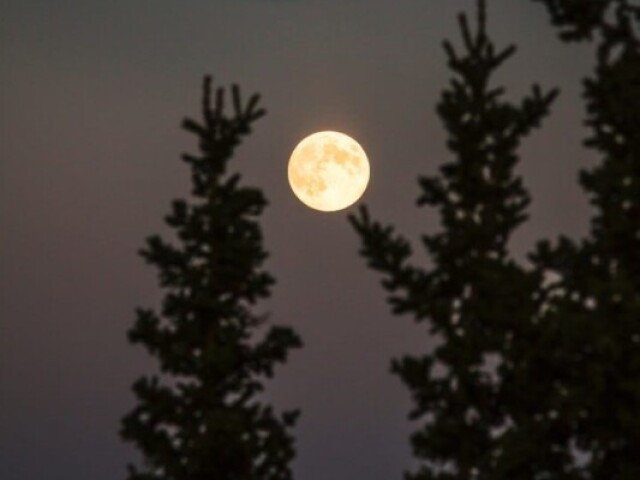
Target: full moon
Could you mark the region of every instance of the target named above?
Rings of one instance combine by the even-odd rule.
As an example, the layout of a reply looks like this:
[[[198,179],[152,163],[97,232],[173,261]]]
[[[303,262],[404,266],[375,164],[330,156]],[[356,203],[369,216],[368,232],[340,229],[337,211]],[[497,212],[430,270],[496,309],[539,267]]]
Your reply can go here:
[[[288,178],[291,188],[298,199],[308,206],[314,209],[327,212],[341,210],[355,203],[363,194],[369,181],[370,169],[367,155],[361,146],[352,138],[342,133],[331,131],[323,131],[307,136],[294,149],[289,160],[288,169]]]

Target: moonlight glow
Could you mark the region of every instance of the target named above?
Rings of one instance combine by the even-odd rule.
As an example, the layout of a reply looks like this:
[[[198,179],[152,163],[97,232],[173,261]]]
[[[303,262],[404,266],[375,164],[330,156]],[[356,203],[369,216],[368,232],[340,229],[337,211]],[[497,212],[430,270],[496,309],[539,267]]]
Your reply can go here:
[[[353,139],[342,133],[330,131],[323,131],[311,135],[303,139],[295,148],[290,158],[288,166],[288,179],[294,194],[305,204],[314,209],[324,211],[334,211],[343,209],[355,203],[363,194],[367,186],[370,175],[369,163],[366,154],[361,146]]]

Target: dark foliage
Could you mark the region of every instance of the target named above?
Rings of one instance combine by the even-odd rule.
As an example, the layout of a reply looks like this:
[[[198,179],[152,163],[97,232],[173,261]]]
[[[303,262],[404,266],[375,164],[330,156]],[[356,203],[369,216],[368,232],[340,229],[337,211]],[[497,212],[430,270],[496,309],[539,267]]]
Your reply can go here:
[[[598,6],[580,10],[577,3],[543,0],[564,40],[587,41],[597,46],[595,75],[584,80],[584,98],[586,106],[586,124],[591,132],[585,143],[587,147],[596,151],[602,159],[596,166],[580,172],[580,183],[588,195],[594,210],[589,235],[580,242],[561,237],[556,243],[541,242],[532,258],[544,276],[555,278],[542,290],[547,305],[541,322],[547,334],[543,347],[555,373],[555,388],[547,390],[547,401],[556,406],[565,431],[581,461],[580,479],[629,480],[640,478],[640,39],[640,7],[624,0],[610,0],[595,2]]]
[[[362,240],[362,253],[372,268],[381,272],[395,314],[411,314],[420,322],[427,322],[440,345],[421,356],[408,356],[393,362],[393,368],[410,390],[415,404],[411,416],[421,427],[411,438],[415,455],[420,461],[419,470],[406,476],[411,479],[508,479],[629,480],[640,478],[640,133],[640,6],[628,0],[533,0],[545,4],[563,41],[596,44],[596,73],[584,81],[584,97],[591,134],[584,144],[603,157],[599,164],[580,173],[580,182],[595,209],[588,237],[578,242],[564,237],[555,242],[541,241],[531,256],[532,266],[525,268],[510,260],[506,247],[510,234],[526,217],[527,193],[513,173],[518,142],[546,113],[554,93],[543,95],[538,89],[518,107],[501,101],[501,90],[488,88],[491,73],[512,53],[511,48],[496,54],[484,31],[484,2],[480,1],[478,34],[471,36],[464,15],[460,20],[466,53],[460,56],[445,42],[450,68],[457,74],[437,108],[449,134],[448,146],[457,159],[442,166],[439,175],[420,179],[422,192],[419,202],[439,209],[443,231],[422,237],[433,264],[423,269],[410,264],[411,245],[391,227],[372,221],[366,208],[350,219]]]
[[[430,333],[442,342],[431,352],[394,360],[392,369],[411,390],[414,407],[409,417],[421,424],[411,438],[414,454],[420,461],[419,469],[406,477],[413,480],[448,479],[533,479],[539,471],[552,471],[566,462],[565,454],[539,444],[547,438],[546,424],[536,423],[536,385],[522,385],[518,377],[519,362],[525,360],[529,338],[535,326],[532,321],[541,305],[536,293],[540,278],[538,271],[525,271],[508,256],[507,243],[515,228],[525,220],[529,197],[519,177],[514,174],[520,140],[541,122],[556,94],[534,86],[530,95],[517,105],[505,100],[503,89],[491,87],[491,76],[515,51],[514,47],[497,50],[485,32],[485,5],[480,1],[477,31],[472,33],[465,15],[459,17],[464,49],[460,54],[447,41],[443,44],[454,76],[437,107],[449,136],[448,146],[456,158],[440,167],[438,175],[420,178],[421,194],[417,203],[438,209],[443,230],[421,238],[434,265],[424,269],[411,265],[411,244],[391,228],[372,220],[366,208],[349,219],[362,239],[362,252],[370,267],[381,272],[394,314],[410,314],[419,322],[427,322]]]
[[[256,302],[268,296],[274,280],[262,267],[266,254],[262,246],[262,235],[257,219],[266,203],[260,190],[241,186],[239,174],[227,174],[227,164],[243,138],[250,133],[252,124],[265,113],[258,105],[259,96],[254,95],[244,104],[237,86],[232,87],[232,116],[225,115],[225,90],[217,89],[212,103],[211,78],[204,80],[203,121],[184,120],[183,128],[198,137],[200,155],[182,155],[191,170],[193,188],[191,201],[176,200],[166,220],[177,236],[177,242],[168,242],[157,236],[150,237],[140,255],[159,270],[159,281],[165,293],[159,314],[151,309],[138,309],[136,323],[128,333],[131,343],[141,344],[158,360],[161,374],[141,377],[132,387],[139,403],[122,421],[122,436],[140,449],[144,458],[143,467],[129,466],[129,480],[290,480],[291,472],[288,464],[294,455],[293,440],[289,432],[298,412],[287,412],[280,416],[257,397],[262,389],[262,378],[272,376],[275,364],[286,360],[289,349],[301,345],[298,336],[288,327],[270,327],[259,340],[256,331],[265,320],[253,312]]]

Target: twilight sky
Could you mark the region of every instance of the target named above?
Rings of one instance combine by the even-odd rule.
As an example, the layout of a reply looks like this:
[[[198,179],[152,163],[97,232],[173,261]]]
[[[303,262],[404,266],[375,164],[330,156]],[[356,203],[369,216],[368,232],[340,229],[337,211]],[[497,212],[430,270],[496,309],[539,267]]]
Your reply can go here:
[[[274,323],[291,324],[307,343],[277,375],[267,392],[278,408],[301,407],[304,413],[297,427],[298,455],[294,467],[297,480],[397,480],[411,464],[406,415],[410,405],[406,390],[388,371],[391,357],[431,346],[425,326],[390,316],[377,278],[357,255],[358,239],[345,220],[349,210],[330,214],[308,210],[291,195],[286,178],[287,158],[298,140],[315,131],[329,129],[345,132],[361,142],[371,161],[372,179],[364,198],[376,218],[391,221],[412,238],[439,227],[434,213],[415,208],[418,174],[432,173],[449,155],[435,105],[449,77],[440,43],[446,37],[458,43],[457,12],[475,7],[472,0],[172,0],[138,1],[0,0],[0,417],[0,476],[4,480],[111,480],[125,477],[125,465],[138,454],[118,438],[119,419],[133,404],[130,383],[156,366],[141,348],[129,346],[125,338],[136,306],[155,306],[160,298],[153,271],[135,254],[147,234],[166,231],[162,221],[172,199],[188,194],[188,171],[178,154],[195,150],[194,138],[178,127],[184,116],[198,116],[203,73],[224,84],[238,81],[246,95],[259,90],[269,114],[260,120],[230,166],[241,171],[245,182],[263,188],[271,204],[262,218],[270,269],[278,281],[272,299],[261,306]],[[583,234],[588,217],[587,201],[575,182],[577,170],[593,158],[579,146],[584,135],[578,84],[591,65],[589,49],[559,44],[542,7],[528,0],[489,0],[489,32],[500,47],[514,41],[521,48],[497,78],[518,99],[533,81],[563,89],[548,121],[523,144],[520,169],[533,196],[532,218],[513,238],[513,251],[520,257],[538,238]]]

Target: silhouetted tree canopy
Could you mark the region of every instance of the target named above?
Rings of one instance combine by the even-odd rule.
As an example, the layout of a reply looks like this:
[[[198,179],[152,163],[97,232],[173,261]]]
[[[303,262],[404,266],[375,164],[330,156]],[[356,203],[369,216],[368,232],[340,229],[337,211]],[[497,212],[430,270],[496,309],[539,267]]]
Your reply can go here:
[[[256,303],[270,294],[273,277],[261,267],[267,255],[262,246],[262,236],[258,218],[267,202],[259,189],[241,186],[239,174],[227,174],[228,163],[243,138],[250,133],[253,123],[266,112],[258,106],[259,96],[253,95],[245,104],[236,85],[231,90],[232,115],[225,114],[225,89],[218,88],[212,100],[211,78],[204,80],[203,118],[200,123],[187,118],[182,127],[198,138],[200,154],[182,156],[190,168],[193,188],[191,200],[175,200],[166,221],[176,234],[176,242],[167,241],[156,235],[150,237],[140,255],[158,270],[160,284],[165,293],[160,311],[138,308],[136,322],[129,332],[130,342],[143,345],[158,361],[161,373],[142,377],[132,386],[138,403],[122,422],[122,436],[140,449],[144,459],[142,466],[129,466],[129,480],[288,480],[292,477],[289,464],[294,455],[293,440],[289,431],[299,412],[291,411],[278,415],[259,396],[264,378],[272,376],[275,364],[286,361],[289,349],[302,345],[298,337],[289,327],[269,327],[261,338],[256,334],[265,319],[254,311]]]
[[[541,290],[546,306],[540,321],[545,334],[538,345],[538,358],[532,357],[532,363],[546,361],[553,367],[553,386],[549,385],[544,397],[558,412],[557,428],[561,428],[584,464],[577,478],[623,480],[640,479],[640,123],[640,7],[625,0],[600,1],[585,9],[580,9],[578,3],[543,0],[562,38],[569,41],[585,41],[595,46],[596,65],[594,74],[584,80],[583,96],[586,108],[586,124],[591,132],[584,144],[602,158],[594,167],[580,171],[579,179],[594,209],[588,236],[579,240],[562,237],[556,242],[541,241],[532,258],[545,277],[552,278]]]
[[[480,0],[476,30],[473,34],[465,15],[459,16],[464,51],[458,52],[446,41],[444,46],[454,77],[438,104],[438,113],[448,133],[448,146],[455,157],[441,166],[437,175],[421,177],[418,205],[436,207],[441,219],[441,230],[421,237],[431,262],[423,267],[412,262],[412,245],[392,227],[373,220],[366,206],[349,219],[361,239],[361,252],[371,268],[381,273],[393,314],[409,314],[426,327],[439,344],[420,355],[407,355],[393,361],[392,369],[409,389],[414,405],[409,417],[419,424],[410,441],[420,466],[406,477],[411,480],[529,479],[603,479],[628,480],[640,478],[640,135],[640,67],[638,41],[638,8],[623,0],[542,0],[565,41],[594,41],[598,45],[596,74],[584,82],[587,123],[593,132],[586,144],[604,157],[600,165],[581,173],[580,181],[595,208],[589,237],[579,242],[563,238],[556,242],[539,242],[527,265],[513,261],[506,246],[511,234],[527,217],[528,194],[514,170],[519,142],[546,116],[556,92],[543,93],[537,85],[519,105],[504,101],[503,89],[491,86],[492,73],[514,52],[513,47],[497,50],[486,33],[485,2]]]

